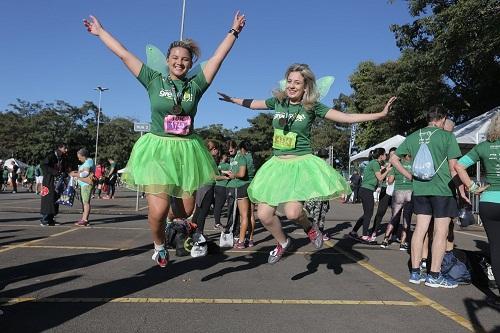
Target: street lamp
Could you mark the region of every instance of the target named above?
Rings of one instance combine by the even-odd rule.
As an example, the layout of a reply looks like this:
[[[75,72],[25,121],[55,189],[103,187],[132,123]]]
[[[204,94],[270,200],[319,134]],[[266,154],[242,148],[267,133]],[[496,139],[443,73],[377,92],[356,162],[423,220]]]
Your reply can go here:
[[[184,22],[185,14],[185,10],[186,0],[183,0],[182,11],[181,21],[180,34],[180,38],[181,42],[183,40]]]
[[[98,146],[99,132],[100,118],[101,108],[101,104],[102,92],[109,90],[109,88],[104,88],[100,86],[98,86],[93,90],[99,91],[98,113],[97,118],[97,130],[96,137],[95,156],[95,165],[97,165],[98,161],[97,162],[98,154]]]

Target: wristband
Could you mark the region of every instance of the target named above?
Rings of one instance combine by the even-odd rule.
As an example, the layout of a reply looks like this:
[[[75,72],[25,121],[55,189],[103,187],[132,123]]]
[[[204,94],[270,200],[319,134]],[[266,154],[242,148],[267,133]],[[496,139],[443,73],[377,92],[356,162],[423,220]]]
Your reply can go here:
[[[239,37],[239,32],[233,28],[232,28],[227,32],[230,33],[237,38]]]

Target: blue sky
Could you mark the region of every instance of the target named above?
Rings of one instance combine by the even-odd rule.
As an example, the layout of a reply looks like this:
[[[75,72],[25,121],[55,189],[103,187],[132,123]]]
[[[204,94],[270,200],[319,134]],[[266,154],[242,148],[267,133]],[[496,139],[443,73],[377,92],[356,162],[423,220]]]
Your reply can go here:
[[[197,127],[221,122],[228,129],[248,127],[247,119],[257,115],[254,111],[218,101],[216,91],[222,91],[232,96],[262,99],[268,98],[289,65],[295,62],[308,63],[317,76],[332,75],[337,79],[323,102],[328,105],[340,93],[351,93],[348,77],[361,61],[372,60],[378,63],[397,58],[399,53],[389,26],[394,23],[402,24],[411,21],[406,2],[399,0],[391,4],[386,0],[187,0],[184,36],[195,39],[201,46],[203,60],[210,57],[231,26],[234,13],[239,9],[247,18],[247,24],[211,86],[200,103],[195,123]],[[92,89],[100,85],[111,89],[103,94],[102,109],[108,116],[120,116],[133,118],[139,121],[149,121],[149,102],[145,90],[123,65],[98,39],[88,34],[81,21],[91,13],[98,17],[105,28],[117,38],[131,51],[145,61],[145,44],[152,43],[165,51],[171,41],[179,39],[182,0],[88,0],[84,1],[52,0],[18,0],[1,2],[0,39],[3,45],[0,54],[0,110],[4,110],[18,98],[33,102],[41,100],[48,102],[63,100],[79,107],[87,100],[98,103],[98,93]]]

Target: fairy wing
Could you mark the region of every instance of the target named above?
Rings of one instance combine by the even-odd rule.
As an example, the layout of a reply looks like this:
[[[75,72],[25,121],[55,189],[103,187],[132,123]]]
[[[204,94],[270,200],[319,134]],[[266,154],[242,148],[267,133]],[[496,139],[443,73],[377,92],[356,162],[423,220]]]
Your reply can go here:
[[[328,93],[335,79],[333,76],[324,76],[326,77],[319,78],[316,82],[317,88],[319,92],[320,96],[320,100],[324,98]]]
[[[320,100],[324,98],[328,93],[334,81],[334,77],[332,76],[326,76],[321,78],[316,81],[317,88],[320,95]],[[285,90],[286,86],[286,80],[284,79],[278,82],[281,90]]]
[[[164,54],[155,46],[149,43],[146,47],[147,62],[147,66],[165,76],[169,75],[168,74],[168,68],[166,64],[166,58]]]
[[[147,62],[147,66],[156,71],[160,73],[166,77],[168,74],[168,67],[166,63],[166,56],[155,46],[149,43],[146,47]],[[207,61],[204,61],[194,67],[188,72],[187,77],[191,78],[197,75],[206,65]]]

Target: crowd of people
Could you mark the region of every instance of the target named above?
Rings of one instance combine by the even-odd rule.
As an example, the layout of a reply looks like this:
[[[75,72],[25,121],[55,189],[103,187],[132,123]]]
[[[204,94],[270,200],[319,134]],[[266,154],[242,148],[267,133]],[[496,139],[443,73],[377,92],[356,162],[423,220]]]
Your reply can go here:
[[[380,120],[388,115],[397,97],[391,97],[378,113],[344,113],[321,103],[315,76],[307,64],[298,63],[288,66],[284,75],[285,85],[275,90],[268,99],[236,98],[219,91],[219,100],[254,110],[268,110],[273,112],[272,156],[257,171],[250,142],[203,140],[193,129],[199,101],[211,84],[245,26],[246,18],[238,12],[233,18],[231,27],[207,62],[194,73],[190,72],[201,53],[196,43],[189,39],[171,42],[166,57],[167,74],[162,74],[141,61],[108,32],[94,16],[84,21],[84,26],[118,57],[148,93],[151,106],[151,130],[135,143],[121,178],[126,187],[145,193],[148,204],[148,218],[153,244],[152,260],[161,267],[166,267],[170,261],[166,231],[180,221],[192,234],[191,256],[207,255],[207,242],[204,232],[206,217],[213,210],[215,228],[221,230],[221,236],[234,235],[231,244],[238,249],[254,246],[254,233],[257,219],[272,236],[276,244],[268,257],[268,264],[276,264],[293,246],[293,240],[283,229],[277,209],[280,205],[286,219],[297,223],[315,248],[320,249],[329,238],[325,231],[324,223],[331,199],[353,195],[353,202],[361,201],[363,213],[347,236],[356,241],[388,248],[394,233],[400,240],[400,250],[410,251],[411,259],[409,282],[433,287],[455,288],[459,283],[443,271],[443,260],[453,247],[451,221],[458,216],[458,207],[470,203],[466,192],[482,195],[479,210],[491,247],[491,261],[498,284],[500,277],[500,243],[495,233],[500,225],[500,114],[493,119],[486,141],[476,146],[464,156],[448,126],[446,113],[441,107],[429,107],[427,126],[409,135],[401,145],[386,152],[382,147],[373,150],[362,176],[356,172],[347,180],[325,160],[326,154],[322,149],[315,154],[311,146],[311,128],[316,119],[344,123],[356,123]],[[83,209],[82,216],[75,224],[81,227],[89,226],[92,198],[114,199],[119,170],[114,160],[94,162],[86,148],[79,149],[77,155],[79,166],[72,169],[67,163],[68,145],[60,144],[37,166],[26,170],[24,177],[37,185],[34,190],[41,195],[41,225],[54,226],[61,195],[70,184],[78,187]],[[481,160],[486,170],[488,186],[479,186],[468,177],[466,168]],[[14,164],[9,170],[13,193],[17,191],[18,170]],[[390,205],[392,209],[391,221],[383,231],[381,221]],[[379,188],[377,212],[371,224],[375,208],[374,193]],[[413,214],[417,217],[414,231],[410,228]],[[221,217],[227,205],[227,220]],[[490,302],[499,307],[498,297]],[[376,239],[383,234],[381,245]]]

